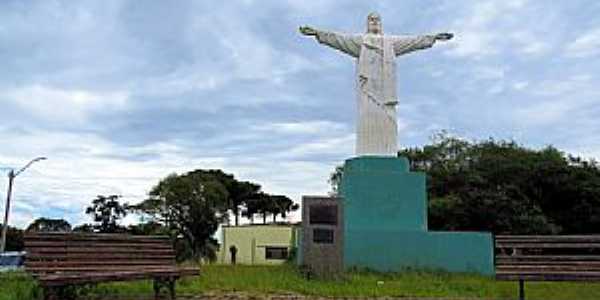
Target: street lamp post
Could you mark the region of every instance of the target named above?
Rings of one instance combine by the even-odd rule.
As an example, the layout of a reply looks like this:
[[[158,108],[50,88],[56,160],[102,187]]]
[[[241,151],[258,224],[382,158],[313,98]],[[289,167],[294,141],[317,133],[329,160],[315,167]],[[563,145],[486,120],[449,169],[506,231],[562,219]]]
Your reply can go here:
[[[34,163],[46,159],[45,157],[39,157],[32,160],[27,164],[16,172],[14,170],[10,170],[8,174],[9,180],[7,195],[5,206],[5,211],[4,222],[2,230],[2,234],[0,242],[0,253],[3,253],[5,251],[7,230],[8,226],[8,222],[10,209],[10,204],[13,185],[14,179]]]

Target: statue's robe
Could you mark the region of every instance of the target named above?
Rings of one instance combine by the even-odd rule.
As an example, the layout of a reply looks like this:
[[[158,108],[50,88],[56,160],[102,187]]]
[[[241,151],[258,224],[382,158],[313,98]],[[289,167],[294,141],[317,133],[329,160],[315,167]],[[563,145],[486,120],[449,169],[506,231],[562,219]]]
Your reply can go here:
[[[396,110],[397,98],[395,57],[414,51],[431,47],[435,42],[435,37],[430,35],[411,37],[387,35],[369,34],[349,35],[317,30],[316,38],[321,43],[329,46],[357,58],[357,65],[356,80],[358,108],[356,150],[356,155],[375,155],[396,156],[398,151],[397,136],[397,125]]]

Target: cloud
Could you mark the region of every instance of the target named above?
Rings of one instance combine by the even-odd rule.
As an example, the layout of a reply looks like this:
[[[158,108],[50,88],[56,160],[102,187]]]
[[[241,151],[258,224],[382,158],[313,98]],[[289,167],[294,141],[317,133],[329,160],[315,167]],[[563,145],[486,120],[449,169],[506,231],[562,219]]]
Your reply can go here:
[[[558,17],[554,7],[543,6],[543,15],[537,4],[526,0],[515,0],[513,1],[501,1],[475,2],[465,7],[465,13],[455,20],[452,27],[457,33],[456,38],[450,43],[451,47],[446,53],[452,56],[480,60],[486,57],[509,54],[527,56],[538,56],[551,50],[556,38],[545,34],[549,25],[557,28],[555,21]]]
[[[492,29],[492,24],[503,15],[503,11],[511,10],[516,6],[509,1],[505,2],[481,2],[473,5],[471,10],[465,18],[457,20],[453,25],[458,34],[456,38],[452,43],[453,48],[447,52],[453,55],[460,56],[481,57],[479,56],[494,54],[498,51],[494,45],[499,35],[497,31]]]
[[[330,134],[334,132],[345,131],[348,127],[344,124],[328,121],[310,121],[308,122],[298,122],[278,123],[274,123],[260,124],[253,126],[255,130],[262,131],[268,134],[270,133],[289,134]]]
[[[585,58],[600,55],[600,28],[595,28],[588,31],[577,37],[574,42],[566,46],[565,51],[567,57],[581,58]]]
[[[100,92],[72,89],[62,89],[35,84],[12,89],[0,94],[0,101],[5,101],[12,102],[24,110],[33,114],[42,119],[47,119],[53,121],[61,121],[81,123],[86,120],[88,114],[95,110],[108,108],[113,109],[125,109],[128,96],[126,92]]]

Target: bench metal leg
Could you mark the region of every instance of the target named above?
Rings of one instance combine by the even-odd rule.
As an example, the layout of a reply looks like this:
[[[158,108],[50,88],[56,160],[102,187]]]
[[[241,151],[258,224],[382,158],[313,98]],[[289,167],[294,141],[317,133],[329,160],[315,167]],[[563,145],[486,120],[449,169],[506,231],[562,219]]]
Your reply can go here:
[[[175,291],[175,287],[176,279],[178,278],[155,278],[153,282],[153,287],[155,296],[155,300],[160,298],[160,293],[163,288],[166,288],[168,293],[169,299],[174,300],[176,295]]]
[[[68,300],[75,299],[77,292],[76,293],[77,286],[56,286],[54,287],[47,287],[43,288],[44,300]]]
[[[174,278],[170,278],[168,282],[168,285],[170,297],[171,300],[175,300],[175,295],[176,297],[175,291],[175,287],[176,279]]]
[[[43,289],[44,300],[59,300],[59,297],[58,297],[56,288],[48,287],[47,287]]]
[[[158,300],[160,296],[160,291],[163,284],[162,281],[162,279],[156,278],[153,281],[153,287],[155,300]]]
[[[525,300],[525,294],[524,285],[524,281],[523,279],[519,279],[519,300]]]

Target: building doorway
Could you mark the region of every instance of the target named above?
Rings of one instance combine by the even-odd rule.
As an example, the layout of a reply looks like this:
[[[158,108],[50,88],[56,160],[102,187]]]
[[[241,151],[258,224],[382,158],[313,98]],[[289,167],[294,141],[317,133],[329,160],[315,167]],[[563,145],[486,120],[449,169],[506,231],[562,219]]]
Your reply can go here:
[[[238,251],[234,244],[233,246],[232,246],[229,248],[231,260],[231,264],[234,265],[236,264],[236,259],[237,251]]]

